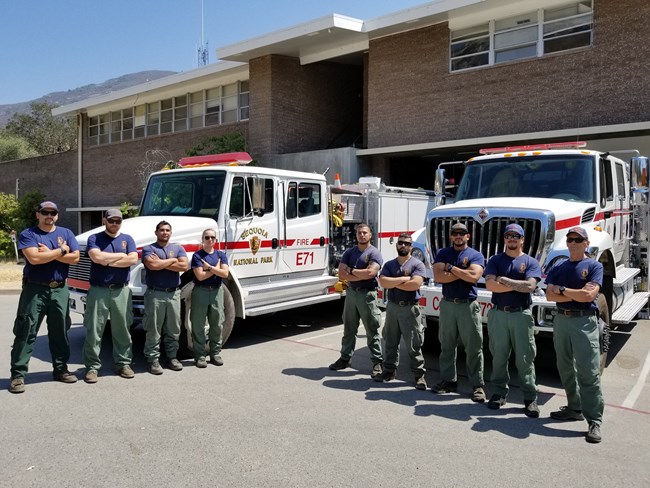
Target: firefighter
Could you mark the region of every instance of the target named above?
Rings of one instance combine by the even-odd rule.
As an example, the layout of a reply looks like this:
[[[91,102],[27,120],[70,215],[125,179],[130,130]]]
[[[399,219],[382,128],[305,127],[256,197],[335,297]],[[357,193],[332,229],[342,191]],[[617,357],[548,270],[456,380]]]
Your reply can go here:
[[[420,319],[420,312],[418,303],[419,297],[418,291],[423,282],[426,275],[425,267],[422,262],[411,255],[412,245],[412,237],[407,233],[401,233],[396,244],[398,257],[389,261],[383,266],[379,279],[379,284],[387,290],[388,302],[386,306],[386,315],[383,330],[385,359],[383,365],[383,373],[375,378],[375,381],[386,382],[395,379],[396,371],[399,361],[399,350],[400,338],[403,337],[410,359],[410,367],[415,377],[415,388],[421,390],[426,390],[427,386],[425,378],[425,364],[421,349],[424,337],[424,329]]]
[[[589,243],[587,231],[580,227],[574,227],[567,232],[566,241],[570,258],[550,270],[547,278],[546,298],[557,303],[558,313],[554,319],[553,336],[558,371],[567,397],[567,405],[549,414],[552,418],[565,421],[588,420],[588,431],[585,438],[588,443],[599,443],[602,439],[600,429],[603,417],[604,403],[600,379],[600,352],[597,299],[603,278],[603,265],[585,254]]]
[[[360,319],[366,329],[367,343],[373,364],[371,377],[375,378],[383,373],[382,364],[383,359],[381,347],[380,324],[381,313],[376,303],[377,293],[377,276],[383,263],[383,259],[378,249],[371,244],[372,231],[367,224],[363,223],[356,226],[357,245],[345,251],[338,268],[339,279],[348,280],[349,286],[346,293],[343,315],[344,329],[340,358],[328,367],[333,370],[341,370],[349,367],[355,347]]]
[[[492,308],[488,314],[488,328],[490,349],[493,360],[491,380],[494,392],[488,403],[488,408],[497,409],[506,404],[509,378],[508,361],[512,351],[514,351],[519,379],[524,399],[524,415],[533,418],[539,418],[534,360],[536,353],[534,333],[534,319],[530,308],[532,303],[531,293],[535,290],[541,278],[541,269],[537,260],[524,253],[523,248],[525,235],[522,226],[515,224],[508,224],[504,232],[504,252],[495,255],[488,261],[485,271],[486,288],[492,292]]]
[[[472,385],[471,401],[483,403],[485,399],[483,372],[484,367],[482,345],[483,340],[480,308],[478,304],[476,284],[482,275],[485,264],[485,260],[482,254],[468,246],[470,235],[467,227],[460,222],[451,226],[450,233],[451,246],[442,249],[437,253],[433,267],[435,281],[443,285],[443,298],[440,304],[439,335],[441,350],[439,362],[441,381],[431,388],[434,393],[448,393],[457,391],[456,351],[459,336],[465,348],[467,373]]]

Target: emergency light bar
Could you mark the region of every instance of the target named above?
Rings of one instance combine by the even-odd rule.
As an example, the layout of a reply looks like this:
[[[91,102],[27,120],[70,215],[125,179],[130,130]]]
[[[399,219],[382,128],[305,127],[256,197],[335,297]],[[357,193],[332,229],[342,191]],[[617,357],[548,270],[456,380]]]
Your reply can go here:
[[[235,152],[231,153],[226,153],[200,156],[186,157],[179,160],[178,166],[184,168],[198,166],[227,165],[244,165],[248,164],[252,161],[252,157],[246,152]]]
[[[583,141],[569,141],[567,142],[551,143],[534,145],[512,146],[505,147],[485,148],[480,149],[478,153],[485,155],[513,152],[558,149],[578,149],[586,147],[587,143]]]

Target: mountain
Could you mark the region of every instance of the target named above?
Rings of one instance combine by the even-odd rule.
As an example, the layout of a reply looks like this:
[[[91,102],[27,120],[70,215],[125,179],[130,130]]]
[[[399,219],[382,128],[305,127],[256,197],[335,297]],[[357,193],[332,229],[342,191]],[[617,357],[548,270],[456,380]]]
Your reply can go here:
[[[5,126],[15,113],[29,113],[31,103],[36,102],[46,102],[59,105],[64,105],[72,103],[98,95],[103,95],[149,81],[174,74],[177,72],[171,71],[151,70],[128,74],[96,84],[91,84],[65,91],[53,92],[36,99],[20,103],[0,105],[0,128]]]

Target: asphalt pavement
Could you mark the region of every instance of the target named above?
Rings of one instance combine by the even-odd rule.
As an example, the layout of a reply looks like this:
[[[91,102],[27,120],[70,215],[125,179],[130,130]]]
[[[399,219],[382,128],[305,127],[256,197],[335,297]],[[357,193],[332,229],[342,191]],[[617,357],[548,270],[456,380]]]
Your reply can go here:
[[[144,332],[136,330],[134,340],[136,378],[127,381],[113,374],[109,337],[105,337],[102,359],[104,364],[98,384],[64,384],[52,381],[46,326],[40,330],[26,382],[26,392],[17,396],[9,393],[9,353],[13,337],[11,329],[19,296],[1,295],[0,312],[5,324],[0,330],[0,439],[0,487],[339,487],[559,486],[582,487],[609,486],[650,487],[650,390],[647,372],[650,368],[650,321],[641,321],[613,334],[613,346],[603,381],[606,404],[602,443],[594,446],[584,441],[586,422],[559,423],[547,416],[566,402],[554,365],[551,340],[540,338],[537,364],[541,418],[525,418],[515,374],[507,405],[497,412],[469,400],[470,386],[461,374],[458,394],[440,395],[414,389],[407,359],[400,367],[397,380],[382,385],[369,379],[371,365],[362,327],[351,368],[333,372],[326,366],[337,359],[342,330],[340,303],[309,307],[239,322],[223,353],[225,366],[196,369],[189,360],[181,372],[166,370],[162,376],[148,375],[142,351]],[[73,315],[70,369],[82,377],[81,350],[85,334],[78,315]],[[425,352],[429,386],[439,379],[436,347]]]

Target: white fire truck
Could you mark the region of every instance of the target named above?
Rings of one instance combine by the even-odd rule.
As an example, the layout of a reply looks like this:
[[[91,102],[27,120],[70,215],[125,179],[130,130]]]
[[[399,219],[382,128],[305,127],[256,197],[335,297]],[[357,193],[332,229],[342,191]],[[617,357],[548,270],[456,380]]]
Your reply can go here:
[[[154,230],[158,222],[166,219],[173,227],[172,241],[182,244],[190,256],[200,248],[201,232],[207,228],[217,229],[220,249],[227,254],[231,272],[226,282],[224,341],[229,337],[236,317],[255,316],[341,298],[341,288],[337,286],[336,271],[343,251],[355,244],[354,225],[366,221],[374,230],[373,242],[387,260],[396,256],[394,241],[401,232],[412,232],[425,226],[427,212],[435,205],[434,192],[385,186],[377,177],[364,177],[356,185],[341,185],[337,178],[334,186],[327,186],[325,175],[244,165],[252,160],[246,152],[217,155],[185,158],[179,162],[179,168],[157,172],[150,176],[137,217],[124,220],[121,231],[133,237],[139,250],[155,240]],[[104,229],[98,228],[78,236],[83,255],[78,265],[71,267],[68,283],[71,293],[71,311],[83,314],[86,294],[89,287],[90,260],[85,254],[85,245],[89,236]],[[139,262],[131,271],[130,287],[133,293],[134,317],[143,317],[146,268]],[[183,345],[192,348],[188,320],[192,282],[192,270],[181,276],[184,317]]]
[[[427,221],[427,249],[433,258],[440,249],[449,245],[450,226],[459,221],[467,225],[470,233],[470,246],[479,251],[488,259],[504,249],[503,230],[508,223],[517,223],[525,229],[524,252],[539,260],[544,278],[551,267],[568,258],[565,236],[569,228],[580,225],[588,231],[590,245],[588,253],[604,265],[604,281],[599,300],[601,323],[605,335],[610,324],[624,324],[634,319],[640,313],[646,318],[648,311],[648,239],[650,218],[648,200],[648,158],[639,156],[637,151],[622,151],[635,154],[628,163],[608,153],[583,149],[587,144],[577,142],[487,149],[479,151],[482,155],[468,160],[453,203],[438,206],[429,213]],[[537,331],[552,331],[553,319],[556,313],[555,303],[546,301],[543,290],[545,286],[543,280],[532,300]],[[423,315],[431,319],[438,318],[442,287],[436,283],[421,287]],[[484,322],[491,307],[491,294],[480,280],[478,297]],[[445,170],[440,168],[436,174],[436,192],[443,202],[446,187]],[[606,352],[607,342],[605,336],[603,347]]]

